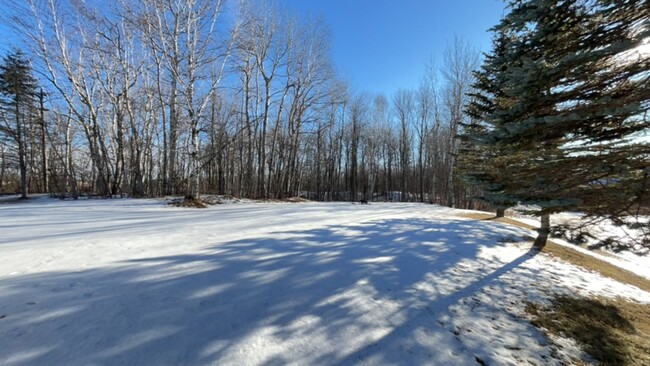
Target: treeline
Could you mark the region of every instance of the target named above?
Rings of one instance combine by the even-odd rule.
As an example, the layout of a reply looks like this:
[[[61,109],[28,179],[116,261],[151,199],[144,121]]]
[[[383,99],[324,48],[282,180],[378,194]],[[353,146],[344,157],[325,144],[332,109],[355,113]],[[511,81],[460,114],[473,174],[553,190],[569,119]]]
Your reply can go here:
[[[337,74],[331,59],[328,29],[317,19],[304,20],[264,2],[233,3],[209,0],[166,0],[118,1],[102,5],[70,1],[31,0],[13,3],[11,20],[22,39],[24,53],[14,51],[4,59],[3,105],[0,134],[0,191],[19,191],[21,171],[24,191],[49,192],[76,197],[80,194],[150,196],[182,194],[195,199],[200,193],[223,194],[256,198],[278,198],[301,195],[320,200],[372,200],[424,201],[460,207],[477,207],[472,197],[478,192],[464,184],[455,173],[458,145],[456,134],[468,118],[463,112],[473,81],[472,71],[479,66],[479,54],[460,39],[450,44],[440,65],[427,64],[419,88],[399,90],[388,96],[352,92]],[[6,79],[11,68],[21,68],[26,82]]]

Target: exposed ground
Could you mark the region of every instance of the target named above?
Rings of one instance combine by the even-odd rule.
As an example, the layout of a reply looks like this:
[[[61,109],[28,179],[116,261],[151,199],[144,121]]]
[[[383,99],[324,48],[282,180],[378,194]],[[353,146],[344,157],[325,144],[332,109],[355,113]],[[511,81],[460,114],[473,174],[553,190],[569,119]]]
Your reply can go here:
[[[650,305],[618,297],[608,298],[597,296],[588,296],[555,295],[547,305],[529,302],[525,310],[533,316],[533,324],[554,336],[570,337],[578,342],[599,364],[615,366],[622,365],[650,365]],[[543,252],[582,268],[593,271],[623,283],[631,284],[650,293],[650,280],[633,272],[614,265],[596,256],[587,255],[573,247],[550,240]],[[490,214],[473,212],[463,214],[463,216],[480,220],[493,220],[533,230],[533,226],[508,217],[496,218]],[[605,257],[609,253],[596,251]]]

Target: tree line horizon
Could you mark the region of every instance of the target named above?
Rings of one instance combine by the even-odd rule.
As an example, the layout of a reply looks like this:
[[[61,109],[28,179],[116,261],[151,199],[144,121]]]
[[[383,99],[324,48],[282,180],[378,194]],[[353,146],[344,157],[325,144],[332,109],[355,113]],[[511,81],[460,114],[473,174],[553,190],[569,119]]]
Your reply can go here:
[[[13,51],[3,61],[37,66],[38,80],[32,80],[22,125],[25,154],[16,152],[16,122],[6,112],[0,177],[3,191],[19,191],[19,155],[24,156],[28,191],[109,196],[123,194],[138,196],[225,194],[250,198],[284,198],[311,191],[310,198],[320,200],[371,200],[388,192],[403,192],[389,196],[397,199],[473,207],[471,192],[453,172],[457,143],[454,137],[463,118],[473,71],[478,65],[480,54],[460,37],[450,44],[440,67],[429,61],[418,88],[396,90],[389,98],[383,94],[356,93],[337,75],[330,56],[327,26],[317,19],[304,20],[264,2],[250,3],[237,10],[236,20],[229,30],[218,24],[226,9],[223,2],[195,0],[149,0],[141,2],[119,1],[108,11],[79,3],[29,0],[13,19],[30,49]],[[39,105],[40,91],[44,89],[45,106]]]
[[[316,200],[366,200],[395,198],[465,208],[502,210],[520,203],[536,205],[544,225],[551,213],[575,209],[596,216],[619,217],[647,207],[648,148],[638,138],[648,131],[650,56],[636,50],[650,39],[648,3],[644,0],[612,1],[511,0],[499,24],[492,28],[493,48],[483,55],[459,37],[449,44],[440,63],[426,62],[419,87],[395,90],[390,96],[354,92],[335,72],[326,25],[318,19],[302,19],[268,3],[196,0],[121,0],[100,8],[80,1],[29,0],[13,3],[12,21],[27,49],[5,56],[1,75],[15,75],[2,83],[3,103],[0,133],[0,190],[40,191],[76,195],[87,193],[109,197],[120,193],[135,196],[183,195],[192,200],[203,194],[227,194],[249,198],[285,198],[302,194]]]

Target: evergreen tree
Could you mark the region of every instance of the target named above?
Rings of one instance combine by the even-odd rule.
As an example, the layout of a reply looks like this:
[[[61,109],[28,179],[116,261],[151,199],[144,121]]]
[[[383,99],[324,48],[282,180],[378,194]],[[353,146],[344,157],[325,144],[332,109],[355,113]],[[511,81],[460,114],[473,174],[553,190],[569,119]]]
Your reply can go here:
[[[3,111],[4,120],[0,131],[8,135],[17,145],[20,174],[20,181],[21,197],[26,199],[28,194],[27,173],[27,149],[26,126],[32,122],[34,111],[37,80],[33,77],[31,65],[23,53],[19,50],[15,50],[3,59],[3,63],[0,67],[0,105]]]
[[[495,119],[497,109],[508,109],[509,99],[501,88],[499,79],[501,75],[500,71],[508,65],[497,63],[502,59],[508,42],[505,33],[501,32],[495,35],[492,53],[484,55],[485,59],[480,69],[474,72],[475,82],[473,86],[474,92],[470,94],[471,100],[466,109],[466,113],[470,118],[469,123],[463,125],[463,131],[458,135],[461,142],[459,150],[459,164],[458,169],[462,178],[470,184],[481,188],[482,195],[477,198],[494,206],[497,210],[496,217],[503,217],[506,208],[517,205],[517,201],[503,194],[501,190],[505,189],[504,178],[510,156],[503,153],[496,144],[492,144],[486,137],[500,123]]]
[[[630,59],[634,52],[650,35],[646,20],[650,16],[646,1],[600,1],[519,0],[510,2],[511,11],[495,29],[503,45],[496,47],[482,69],[493,82],[477,86],[485,100],[477,98],[467,112],[482,119],[489,128],[474,131],[470,141],[482,141],[481,151],[496,151],[503,161],[488,163],[489,169],[499,169],[485,180],[500,198],[541,207],[537,213],[542,217],[542,227],[534,246],[542,248],[545,244],[549,228],[549,214],[569,210],[578,210],[588,214],[614,216],[623,214],[633,206],[643,204],[647,197],[648,147],[638,141],[639,134],[648,130],[647,112],[650,105],[648,98],[650,61],[647,56]]]

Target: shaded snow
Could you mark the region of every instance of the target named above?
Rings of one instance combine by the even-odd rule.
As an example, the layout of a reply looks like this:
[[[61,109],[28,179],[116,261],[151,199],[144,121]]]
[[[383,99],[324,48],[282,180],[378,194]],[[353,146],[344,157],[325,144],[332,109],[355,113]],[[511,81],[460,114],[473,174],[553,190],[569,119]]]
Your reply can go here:
[[[619,267],[623,268],[647,279],[650,279],[650,255],[641,255],[628,251],[615,252],[604,249],[598,251],[590,250],[569,242],[560,238],[553,237],[552,239],[555,243],[569,247],[586,255],[589,255]],[[608,238],[613,238],[626,244],[632,246],[631,242],[640,236],[640,232],[628,229],[615,225],[611,221],[605,220],[600,220],[588,225],[583,229],[592,236],[585,245],[595,245],[599,242]],[[551,225],[568,225],[572,227],[577,227],[581,225],[585,225],[582,215],[574,213],[560,213],[551,216]],[[540,227],[539,219],[528,216],[519,216],[511,217],[516,220],[535,227]],[[632,239],[629,235],[633,235]]]
[[[161,200],[60,201],[41,199],[27,203],[0,205],[0,318],[0,365],[153,364],[312,365],[387,364],[429,365],[434,364],[477,365],[479,360],[488,364],[515,365],[526,363],[552,365],[583,354],[569,342],[560,349],[523,318],[523,300],[543,301],[557,292],[623,296],[650,304],[650,294],[540,255],[532,256],[528,251],[530,243],[518,242],[528,231],[494,222],[478,222],[455,217],[453,209],[417,204],[244,204],[220,205],[201,210],[166,207]]]

